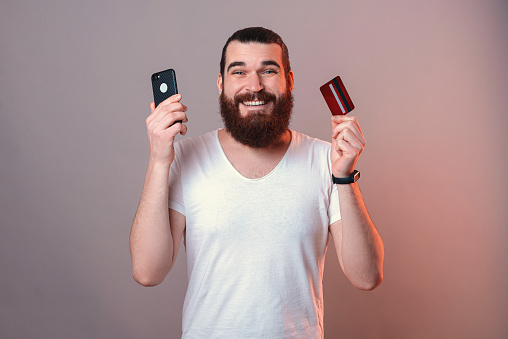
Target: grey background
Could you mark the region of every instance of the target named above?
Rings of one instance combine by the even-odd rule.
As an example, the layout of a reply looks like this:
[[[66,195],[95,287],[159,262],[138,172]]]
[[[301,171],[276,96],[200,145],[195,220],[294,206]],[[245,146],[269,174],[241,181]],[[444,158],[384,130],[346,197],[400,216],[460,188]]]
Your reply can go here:
[[[508,67],[508,4],[504,1],[274,1],[241,2],[237,1],[3,1],[0,5],[0,338],[179,338],[181,331],[181,310],[186,286],[185,253],[181,250],[176,266],[162,285],[144,289],[132,280],[128,244],[129,231],[141,191],[149,151],[144,122],[151,99],[150,74],[170,67],[175,68],[184,103],[189,107],[189,137],[221,126],[216,85],[221,47],[229,36],[239,28],[261,25],[277,31],[287,43],[295,76],[295,109],[291,128],[328,141],[330,137],[329,114],[318,87],[337,74],[343,78],[356,106],[355,110],[368,143],[358,167],[362,172],[361,187],[371,214],[386,244],[385,282],[373,292],[355,291],[340,271],[332,243],[328,250],[325,274],[325,332],[328,338],[481,338],[508,338],[507,245],[507,156],[506,147]]]

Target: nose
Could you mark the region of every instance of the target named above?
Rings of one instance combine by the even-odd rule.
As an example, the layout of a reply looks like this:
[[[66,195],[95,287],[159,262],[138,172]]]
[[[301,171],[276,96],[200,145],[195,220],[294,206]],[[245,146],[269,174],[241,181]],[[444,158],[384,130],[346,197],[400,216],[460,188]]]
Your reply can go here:
[[[264,85],[263,85],[261,77],[256,73],[252,73],[248,78],[247,80],[246,89],[252,92],[256,93],[264,89]]]

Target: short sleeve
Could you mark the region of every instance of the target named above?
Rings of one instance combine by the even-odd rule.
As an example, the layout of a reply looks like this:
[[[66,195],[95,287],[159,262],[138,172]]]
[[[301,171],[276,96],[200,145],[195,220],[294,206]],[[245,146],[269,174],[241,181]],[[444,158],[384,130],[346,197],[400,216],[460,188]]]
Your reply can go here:
[[[341,219],[340,208],[339,198],[337,186],[333,183],[332,186],[330,198],[330,202],[328,210],[328,214],[330,217],[329,223],[330,225],[337,221]]]
[[[339,197],[337,185],[332,183],[332,168],[330,150],[331,152],[331,144],[328,150],[328,165],[329,177],[327,178],[328,182],[331,187],[330,191],[330,195],[328,211],[329,219],[329,225],[330,225],[337,221],[341,219]]]
[[[169,186],[168,207],[184,215],[185,215],[185,209],[183,195],[183,190],[181,172],[181,164],[180,160],[181,150],[178,143],[175,143],[175,158],[170,168],[169,175]]]

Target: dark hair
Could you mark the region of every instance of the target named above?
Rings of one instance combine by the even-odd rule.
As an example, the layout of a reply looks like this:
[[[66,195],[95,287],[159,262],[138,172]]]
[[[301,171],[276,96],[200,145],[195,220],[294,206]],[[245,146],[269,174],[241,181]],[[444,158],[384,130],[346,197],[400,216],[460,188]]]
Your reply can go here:
[[[224,76],[225,63],[226,51],[228,46],[231,41],[238,41],[242,43],[256,42],[257,43],[269,44],[273,43],[277,44],[281,47],[282,51],[282,62],[286,77],[291,70],[290,65],[289,59],[289,55],[287,47],[280,36],[276,33],[268,29],[261,27],[250,27],[248,28],[242,29],[235,32],[227,41],[222,50],[220,65],[220,73]]]

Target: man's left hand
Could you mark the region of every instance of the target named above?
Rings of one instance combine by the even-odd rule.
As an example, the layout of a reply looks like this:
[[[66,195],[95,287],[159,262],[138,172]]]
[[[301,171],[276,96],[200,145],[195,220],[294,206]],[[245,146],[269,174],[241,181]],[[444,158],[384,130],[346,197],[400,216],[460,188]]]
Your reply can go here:
[[[353,172],[357,162],[366,144],[366,142],[358,122],[355,116],[343,116],[332,116],[332,143],[331,150],[332,172],[335,177],[340,178],[349,177]]]

